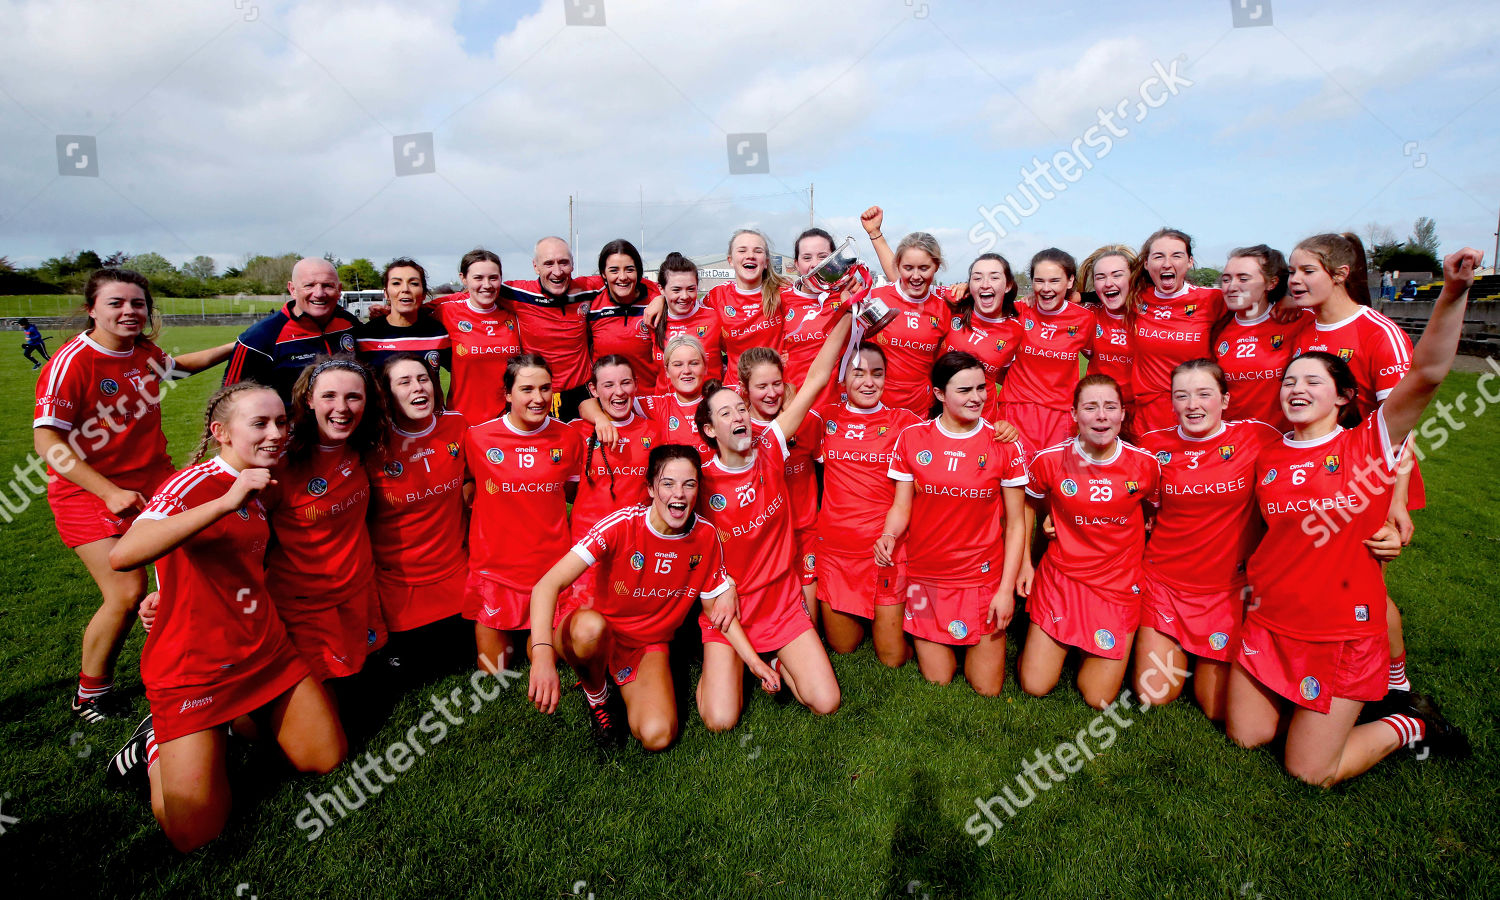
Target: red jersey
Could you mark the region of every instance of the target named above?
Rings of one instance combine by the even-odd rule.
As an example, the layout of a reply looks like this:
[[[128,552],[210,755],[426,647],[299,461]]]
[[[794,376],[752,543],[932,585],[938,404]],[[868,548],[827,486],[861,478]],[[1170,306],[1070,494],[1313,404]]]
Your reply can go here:
[[[1012,317],[989,319],[976,310],[971,313],[970,325],[965,327],[960,316],[951,316],[949,331],[940,349],[940,354],[951,350],[967,352],[977,357],[983,365],[986,377],[986,398],[983,415],[988,420],[996,420],[1005,377],[1022,343],[1024,329],[1019,319]]]
[[[1268,531],[1249,560],[1248,573],[1253,592],[1246,618],[1278,634],[1311,641],[1346,640],[1386,635],[1386,591],[1379,562],[1372,557],[1362,542],[1385,522],[1398,454],[1391,448],[1382,413],[1378,411],[1354,429],[1338,428],[1321,438],[1301,442],[1286,436],[1264,449],[1256,461],[1256,499]]]
[[[523,351],[515,316],[499,304],[487,311],[476,310],[466,294],[443,302],[438,307],[438,313],[452,340],[452,366],[447,407],[461,413],[471,422],[485,421],[499,416],[506,408],[503,386],[503,376],[509,359]]]
[[[1160,297],[1153,286],[1148,286],[1141,297],[1135,317],[1132,344],[1135,356],[1134,393],[1139,400],[1170,393],[1172,369],[1186,360],[1210,357],[1209,335],[1211,328],[1226,312],[1221,289],[1187,284],[1172,297]]]
[[[320,597],[337,603],[340,593],[371,579],[374,571],[370,536],[366,522],[371,484],[358,453],[346,446],[329,448],[318,446],[307,460],[293,462],[283,458],[272,471],[276,482],[261,492],[276,539],[267,558],[267,581],[278,603],[320,608]]]
[[[1297,321],[1285,324],[1276,322],[1268,310],[1254,320],[1244,321],[1235,315],[1219,333],[1213,354],[1224,373],[1230,389],[1230,411],[1238,418],[1260,420],[1283,432],[1291,428],[1283,413],[1279,398],[1282,376],[1286,366],[1296,353],[1304,332],[1316,319],[1309,310]]]
[[[1032,403],[1055,410],[1072,410],[1073,391],[1080,377],[1080,357],[1090,354],[1094,347],[1097,324],[1093,311],[1067,300],[1057,311],[1048,313],[1031,304],[1018,304],[1018,311],[1024,334],[1021,347],[1006,381],[1006,403]]]
[[[592,607],[609,621],[617,641],[631,648],[670,641],[696,600],[716,598],[730,587],[722,550],[714,525],[695,515],[682,535],[661,534],[650,523],[650,507],[629,507],[606,515],[574,546],[572,551],[592,567],[598,567],[598,586]]]
[[[810,369],[825,341],[829,332],[842,313],[843,305],[840,298],[833,296],[821,302],[814,296],[809,296],[789,287],[780,293],[783,312],[783,351],[786,379],[799,387],[805,382]],[[835,401],[841,388],[831,379],[814,404],[821,405]]]
[[[906,408],[925,420],[932,406],[931,368],[947,335],[952,312],[947,291],[939,286],[917,301],[907,298],[894,283],[873,290],[869,296],[881,299],[899,315],[872,338],[886,353],[886,381],[883,399],[889,406]]]
[[[1154,577],[1188,594],[1210,594],[1237,589],[1245,583],[1245,563],[1263,532],[1255,508],[1255,460],[1263,448],[1280,440],[1280,433],[1262,421],[1246,420],[1223,423],[1214,434],[1195,439],[1175,427],[1148,433],[1142,437],[1141,448],[1155,455],[1161,474],[1160,509],[1146,548],[1145,564]]]
[[[144,647],[140,663],[142,680],[151,692],[208,685],[253,669],[258,659],[273,659],[289,639],[266,586],[265,555],[271,535],[266,512],[258,498],[252,498],[241,508],[218,519],[154,563],[161,598],[157,615]],[[164,483],[139,518],[164,519],[220,498],[231,488],[239,473],[217,457],[181,471]]]
[[[1047,499],[1057,536],[1045,551],[1060,572],[1097,590],[1121,598],[1116,602],[1128,602],[1139,596],[1139,582],[1145,546],[1144,502],[1157,502],[1160,471],[1155,457],[1122,440],[1109,460],[1097,461],[1087,458],[1075,438],[1041,451],[1031,462],[1028,495]]]
[[[464,453],[477,485],[470,521],[469,548],[470,571],[513,590],[529,592],[539,579],[567,552],[570,542],[565,484],[579,480],[584,451],[582,439],[574,429],[550,417],[534,431],[520,431],[511,424],[508,415],[470,428],[466,435]]]
[[[904,429],[921,421],[911,410],[881,406],[866,410],[842,403],[823,407],[815,413],[823,429],[819,447],[819,459],[824,462],[824,491],[817,526],[822,546],[832,552],[844,555],[868,555],[883,528],[885,517],[894,499],[895,484],[888,476],[895,442]]]
[[[1356,403],[1362,416],[1367,418],[1411,368],[1413,344],[1404,331],[1387,317],[1372,308],[1362,306],[1356,313],[1341,322],[1330,325],[1317,323],[1303,331],[1298,342],[1297,354],[1313,350],[1327,351],[1347,361],[1358,386]]]
[[[723,326],[717,312],[700,300],[691,313],[682,319],[674,318],[668,311],[665,328],[666,342],[680,335],[691,335],[703,345],[705,353],[705,365],[704,380],[713,379],[723,380]],[[654,392],[666,393],[672,390],[667,374],[663,347],[655,347],[653,351],[653,358],[658,375]],[[645,373],[637,373],[637,384],[642,392],[650,390],[652,386],[643,380]]]
[[[1092,353],[1087,368],[1087,374],[1102,374],[1110,376],[1120,385],[1124,404],[1128,407],[1134,400],[1133,382],[1134,355],[1131,347],[1130,332],[1123,315],[1116,315],[1101,308],[1095,311],[1095,326]]]
[[[592,350],[592,361],[607,355],[615,354],[625,357],[630,363],[638,383],[649,386],[657,383],[660,373],[656,358],[655,332],[646,323],[644,316],[647,306],[643,304],[620,305],[602,296],[591,304],[586,313]]]
[[[127,481],[172,466],[161,424],[160,403],[165,384],[184,376],[174,372],[172,360],[151,341],[139,341],[126,351],[110,351],[81,333],[69,341],[42,367],[35,387],[34,427],[49,427],[68,433],[68,443],[81,458],[111,481]],[[49,467],[53,481],[63,480]]]
[[[685,444],[696,448],[705,462],[712,457],[713,452],[699,435],[695,419],[696,410],[702,397],[685,403],[673,391],[664,394],[637,396],[637,404],[643,415],[652,420],[660,430],[665,443]]]
[[[768,318],[763,311],[762,292],[758,289],[750,293],[741,292],[734,281],[714,286],[703,298],[703,302],[714,309],[720,317],[723,328],[723,343],[728,356],[725,380],[737,383],[737,366],[740,355],[749,347],[766,346],[781,352],[783,343],[783,322],[779,314]]]
[[[522,344],[529,350],[543,356],[553,368],[556,389],[560,391],[585,384],[591,374],[584,309],[603,290],[603,279],[597,276],[574,277],[564,295],[554,296],[545,293],[537,280],[503,282],[500,297],[509,303],[515,314]]]
[[[817,456],[822,424],[809,412],[796,432],[787,442],[789,452],[784,471],[788,493],[793,512],[792,518],[794,530],[799,532],[814,528],[818,514],[818,486],[814,461]],[[752,436],[759,438],[772,423],[756,421],[752,415],[751,424]]]
[[[646,473],[651,448],[664,443],[661,429],[654,421],[634,413],[626,421],[614,423],[618,436],[616,442],[604,448],[595,441],[593,424],[582,418],[569,423],[585,442],[583,475],[571,510],[571,530],[574,535],[583,535],[608,514],[619,509],[648,503]]]
[[[464,438],[468,423],[458,412],[443,412],[423,432],[409,433],[393,427],[379,453],[373,454],[366,467],[372,487],[370,537],[377,568],[383,577],[408,585],[430,584],[451,576],[467,566],[462,488],[466,470]]]
[[[986,586],[997,582],[1003,572],[1005,513],[1003,487],[1024,487],[1028,481],[1026,454],[1019,442],[996,442],[992,423],[982,420],[967,434],[950,433],[937,419],[908,427],[901,432],[893,450],[888,475],[893,480],[915,482],[915,495],[906,536],[909,579],[926,584],[956,587]]]
[[[773,422],[753,444],[753,458],[742,467],[730,469],[715,455],[704,466],[698,497],[699,513],[711,513],[724,547],[726,565],[741,596],[760,589],[793,571],[792,525],[784,470],[790,451],[779,425]]]

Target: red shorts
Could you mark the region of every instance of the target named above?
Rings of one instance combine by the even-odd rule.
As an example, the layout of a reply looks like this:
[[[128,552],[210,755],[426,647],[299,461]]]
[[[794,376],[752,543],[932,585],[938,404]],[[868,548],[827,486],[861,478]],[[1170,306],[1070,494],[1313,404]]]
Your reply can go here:
[[[222,725],[265,706],[292,688],[309,675],[309,666],[290,642],[283,642],[276,652],[266,655],[263,659],[241,663],[232,677],[205,686],[160,688],[146,687],[157,742],[162,743]]]
[[[369,653],[382,644],[380,629],[375,628],[379,604],[373,580],[337,594],[320,596],[316,607],[307,604],[309,598],[290,596],[272,586],[272,595],[289,637],[319,681],[355,674],[361,670]]]
[[[1240,588],[1206,594],[1187,593],[1153,577],[1148,567],[1142,575],[1142,612],[1140,624],[1154,629],[1175,639],[1187,652],[1203,658],[1226,662],[1230,659],[1232,642],[1236,636],[1243,616],[1244,591]]]
[[[1022,444],[1031,455],[1065,440],[1073,434],[1075,424],[1069,411],[1053,409],[1033,402],[1009,401],[1000,404],[1000,417],[1016,426],[1021,433]]]
[[[807,529],[794,531],[793,541],[798,555],[796,567],[802,584],[811,584],[817,582],[816,559],[818,543],[817,529],[810,525]]]
[[[1151,395],[1136,396],[1133,426],[1137,435],[1160,429],[1173,427],[1178,424],[1177,416],[1173,408],[1170,392]]]
[[[1308,641],[1275,633],[1247,619],[1242,626],[1236,661],[1260,684],[1301,707],[1320,713],[1328,713],[1333,697],[1366,702],[1380,700],[1386,695],[1388,684],[1389,647],[1386,633],[1348,640]]]
[[[989,606],[995,595],[997,584],[959,587],[932,585],[910,580],[905,594],[904,631],[916,638],[950,646],[972,646],[978,644],[981,638],[995,632],[995,623],[987,623]]]
[[[834,610],[844,614],[873,619],[876,606],[895,606],[904,603],[906,588],[906,559],[904,543],[898,546],[895,567],[880,567],[875,564],[872,553],[867,552],[858,556],[838,554],[825,550],[816,554],[817,596]]]
[[[762,588],[739,594],[740,622],[754,650],[758,653],[772,653],[778,651],[804,632],[814,628],[804,604],[800,579],[795,573],[790,572]],[[699,621],[704,643],[729,643],[728,639],[713,625],[705,614],[700,614]]]
[[[477,573],[471,571],[467,577],[464,589],[462,611],[463,617],[495,630],[506,631],[520,631],[529,630],[530,612],[530,592],[516,589],[494,582]]]
[[[1050,556],[1045,556],[1036,571],[1028,603],[1031,621],[1058,642],[1078,648],[1089,654],[1116,660],[1125,658],[1125,640],[1134,633],[1141,620],[1141,603],[1139,597],[1123,600],[1116,595],[1106,595],[1058,571]]]
[[[626,636],[616,634],[615,639],[611,642],[606,665],[612,679],[617,685],[624,685],[634,680],[639,672],[642,659],[649,652],[668,652],[668,644],[664,642],[654,642],[637,645],[630,644]],[[582,604],[570,603],[566,605],[560,604],[554,618],[554,631],[560,633],[564,627],[564,622],[580,608],[587,608]]]
[[[47,488],[48,503],[51,508],[59,535],[65,545],[70,549],[100,540],[120,537],[132,524],[138,511],[128,511],[122,516],[114,516],[99,497],[59,476],[51,476]],[[136,491],[149,500],[161,484],[176,473],[169,463],[160,468],[153,469],[142,475],[114,481],[122,489]]]
[[[461,567],[448,577],[432,583],[413,585],[382,578],[377,570],[376,584],[383,627],[393,632],[409,631],[461,612],[468,575],[468,569]]]

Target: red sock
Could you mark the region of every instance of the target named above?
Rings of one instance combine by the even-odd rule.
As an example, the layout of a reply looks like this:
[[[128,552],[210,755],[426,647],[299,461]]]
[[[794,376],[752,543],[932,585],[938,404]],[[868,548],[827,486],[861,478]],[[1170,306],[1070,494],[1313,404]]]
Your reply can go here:
[[[1411,690],[1411,683],[1406,674],[1406,655],[1404,651],[1399,657],[1393,657],[1390,662],[1388,672],[1388,689],[1397,690]]]
[[[90,676],[80,671],[77,693],[78,699],[83,700],[93,699],[102,696],[110,691],[113,686],[111,676]]]
[[[1403,746],[1411,746],[1423,739],[1425,732],[1424,723],[1420,719],[1402,714],[1395,714],[1381,718],[1379,721],[1386,724],[1395,730],[1400,741]]]

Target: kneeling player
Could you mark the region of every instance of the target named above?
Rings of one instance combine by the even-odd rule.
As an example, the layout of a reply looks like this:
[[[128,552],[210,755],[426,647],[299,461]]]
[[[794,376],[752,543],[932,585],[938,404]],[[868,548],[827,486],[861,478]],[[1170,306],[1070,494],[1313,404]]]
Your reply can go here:
[[[736,598],[714,525],[693,514],[701,473],[698,452],[689,446],[672,444],[654,447],[647,462],[649,505],[628,507],[603,518],[540,579],[531,595],[532,662],[529,695],[539,710],[549,714],[556,709],[560,688],[555,662],[556,650],[580,676],[597,736],[603,744],[619,743],[621,733],[610,709],[610,680],[619,687],[631,731],[647,750],[662,751],[677,737],[679,722],[667,652],[670,640],[697,599],[715,602],[704,610],[769,692],[779,690],[779,676],[755,653],[734,615]],[[559,594],[597,565],[598,593],[585,605],[575,595],[559,604]]]

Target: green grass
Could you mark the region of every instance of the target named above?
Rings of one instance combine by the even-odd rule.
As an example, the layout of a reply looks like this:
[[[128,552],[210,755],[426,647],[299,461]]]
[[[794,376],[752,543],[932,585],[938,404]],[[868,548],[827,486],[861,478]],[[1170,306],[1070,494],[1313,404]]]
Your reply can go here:
[[[867,648],[835,663],[846,694],[842,711],[821,721],[757,694],[736,732],[711,737],[692,713],[678,746],[652,757],[634,747],[606,756],[590,746],[580,697],[570,691],[553,719],[534,712],[516,686],[471,713],[381,793],[310,844],[295,822],[309,792],[327,792],[350,768],[327,778],[289,778],[261,759],[236,767],[236,809],[225,835],[187,859],[169,850],[142,799],[104,790],[101,767],[134,723],[84,729],[67,709],[81,631],[96,603],[94,588],[78,561],[60,545],[44,502],[3,526],[0,559],[9,584],[0,612],[0,786],[7,823],[0,853],[10,883],[44,895],[211,896],[242,896],[565,897],[579,881],[598,898],[681,896],[853,897],[1074,896],[1202,897],[1495,896],[1500,893],[1495,822],[1497,771],[1496,573],[1500,566],[1500,484],[1494,474],[1500,423],[1494,414],[1470,420],[1426,465],[1431,509],[1418,516],[1418,540],[1390,572],[1391,587],[1406,615],[1411,674],[1473,738],[1476,755],[1466,763],[1396,758],[1332,792],[1308,788],[1286,777],[1272,753],[1239,751],[1187,703],[1135,715],[1112,748],[1026,808],[982,848],[964,830],[976,797],[989,797],[1018,774],[1022,759],[1072,736],[1095,718],[1067,683],[1045,700],[1021,696],[1011,679],[999,700],[980,699],[963,685],[928,686],[913,667],[886,671]],[[0,471],[28,452],[31,373],[18,352],[0,356],[0,372],[13,389],[0,399]],[[179,456],[196,441],[203,399],[219,380],[214,373],[182,383],[166,399],[167,433]],[[430,709],[429,695],[469,689],[466,676],[454,675],[398,698],[386,725],[360,748],[382,752]],[[225,340],[233,329],[182,329],[164,335],[163,346],[191,349]],[[118,680],[138,693],[139,630],[124,653]],[[1474,375],[1455,375],[1444,393],[1475,392]]]
[[[164,315],[189,314],[270,313],[282,306],[285,300],[267,301],[217,297],[195,298],[154,297],[154,302],[158,312]],[[0,295],[0,317],[68,316],[81,313],[83,295],[61,295]]]

